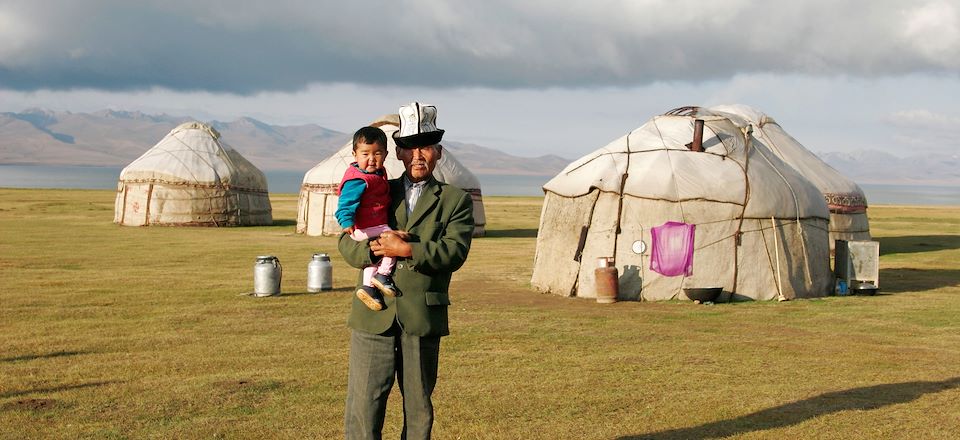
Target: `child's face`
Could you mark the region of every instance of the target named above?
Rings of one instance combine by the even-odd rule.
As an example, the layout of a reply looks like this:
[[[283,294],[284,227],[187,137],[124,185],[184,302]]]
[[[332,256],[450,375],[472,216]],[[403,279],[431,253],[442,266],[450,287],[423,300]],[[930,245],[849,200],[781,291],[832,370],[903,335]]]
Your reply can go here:
[[[369,172],[375,172],[383,168],[384,162],[388,154],[386,147],[378,144],[358,143],[353,153],[359,168],[364,171]]]

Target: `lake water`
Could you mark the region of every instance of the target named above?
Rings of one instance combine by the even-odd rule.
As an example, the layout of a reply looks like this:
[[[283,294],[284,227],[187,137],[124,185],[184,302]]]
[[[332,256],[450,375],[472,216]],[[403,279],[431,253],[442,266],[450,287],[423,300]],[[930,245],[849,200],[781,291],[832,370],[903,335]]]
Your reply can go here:
[[[115,189],[120,172],[122,168],[118,167],[4,165],[0,164],[0,187],[27,188],[64,188],[87,189]],[[546,176],[482,175],[478,175],[484,195],[513,196],[543,196],[541,187],[550,177]],[[265,171],[270,191],[277,193],[298,193],[305,171]]]
[[[115,189],[121,167],[47,166],[13,165],[0,165],[0,187],[35,188]],[[960,186],[898,185],[860,184],[870,204],[943,205],[960,205]],[[483,194],[495,196],[543,196],[541,186],[549,180],[550,176],[486,175],[477,175],[481,182]],[[270,191],[278,193],[298,193],[304,172],[290,171],[266,171]]]

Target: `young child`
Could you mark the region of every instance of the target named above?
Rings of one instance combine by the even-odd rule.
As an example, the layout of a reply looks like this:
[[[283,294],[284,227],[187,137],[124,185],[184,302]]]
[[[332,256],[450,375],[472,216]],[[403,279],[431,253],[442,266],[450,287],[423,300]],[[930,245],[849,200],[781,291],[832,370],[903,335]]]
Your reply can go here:
[[[391,229],[387,226],[390,202],[389,187],[384,162],[388,154],[386,137],[384,132],[378,128],[369,126],[358,129],[353,138],[353,153],[355,161],[347,168],[339,187],[339,200],[335,216],[343,231],[356,241],[370,240]],[[391,276],[395,262],[394,257],[383,257],[378,264],[363,268],[363,284],[356,292],[357,297],[371,310],[382,310],[385,306],[382,294],[394,297],[401,295]]]

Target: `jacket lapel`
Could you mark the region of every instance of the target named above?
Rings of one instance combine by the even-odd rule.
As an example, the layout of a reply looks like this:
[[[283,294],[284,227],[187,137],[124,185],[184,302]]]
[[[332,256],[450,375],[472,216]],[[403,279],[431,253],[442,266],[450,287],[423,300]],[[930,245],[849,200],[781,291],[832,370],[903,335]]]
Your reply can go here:
[[[435,178],[431,177],[427,182],[422,190],[415,208],[409,218],[405,223],[408,231],[420,223],[425,216],[429,212],[438,204],[440,191],[440,187]],[[404,215],[407,213],[404,209]],[[399,215],[398,222],[399,224]]]

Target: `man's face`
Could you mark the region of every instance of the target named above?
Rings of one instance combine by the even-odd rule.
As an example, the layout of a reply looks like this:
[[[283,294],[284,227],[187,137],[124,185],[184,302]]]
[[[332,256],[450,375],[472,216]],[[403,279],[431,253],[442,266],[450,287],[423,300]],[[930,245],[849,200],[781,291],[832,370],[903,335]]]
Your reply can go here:
[[[412,182],[419,182],[426,179],[431,176],[437,162],[442,157],[442,146],[438,144],[411,148],[403,148],[397,147],[397,156],[404,164],[407,174]]]

